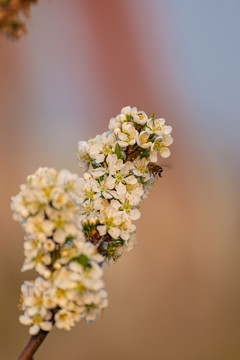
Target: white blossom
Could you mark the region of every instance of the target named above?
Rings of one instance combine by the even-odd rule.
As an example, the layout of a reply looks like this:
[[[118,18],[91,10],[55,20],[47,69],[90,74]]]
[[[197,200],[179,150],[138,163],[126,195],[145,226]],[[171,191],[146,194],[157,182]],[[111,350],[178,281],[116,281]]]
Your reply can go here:
[[[42,278],[38,277],[34,282],[25,281],[21,288],[22,292],[22,302],[21,307],[24,312],[25,313],[18,318],[22,324],[31,326],[29,332],[32,336],[38,333],[40,329],[46,331],[50,331],[52,327],[52,314],[43,304],[43,294],[51,285],[50,283]]]
[[[150,178],[149,172],[147,166],[149,162],[146,158],[142,158],[144,159],[137,159],[133,161],[133,167],[132,171],[135,176],[141,177],[145,180],[143,181],[148,181]]]
[[[78,144],[78,158],[77,158],[79,162],[80,166],[83,170],[87,170],[89,164],[92,160],[89,154],[90,146],[91,145],[87,143],[89,142],[83,141],[79,141]]]
[[[152,119],[148,120],[147,125],[145,129],[146,132],[150,134],[162,135],[163,133],[162,129],[163,129],[165,123],[165,119],[161,118],[157,119]]]
[[[132,113],[133,117],[135,123],[142,125],[146,124],[148,120],[148,118],[145,112],[144,111],[140,111],[136,112],[133,111]]]
[[[114,131],[116,128],[120,128],[121,124],[121,123],[120,119],[112,118],[111,117],[109,124],[109,129],[110,131]]]
[[[137,142],[140,147],[145,149],[151,147],[152,143],[149,138],[149,134],[145,131],[142,131],[139,135]]]
[[[168,146],[172,144],[173,140],[171,136],[172,135],[163,135],[165,136],[161,136],[157,137],[152,145],[153,152],[154,151],[155,151],[159,152],[162,157],[166,158],[170,156],[170,151],[168,148]]]
[[[111,206],[107,206],[103,208],[102,208],[99,215],[99,220],[101,225],[97,227],[99,232],[101,236],[105,235],[108,232],[110,236],[116,239],[120,236],[121,230],[120,232],[119,225],[121,224],[121,220],[119,215],[117,211]]]
[[[124,147],[130,145],[134,145],[136,142],[138,138],[138,133],[135,129],[133,124],[129,122],[123,122],[122,124],[122,128],[117,134],[119,141],[118,139],[118,144],[122,147]]]

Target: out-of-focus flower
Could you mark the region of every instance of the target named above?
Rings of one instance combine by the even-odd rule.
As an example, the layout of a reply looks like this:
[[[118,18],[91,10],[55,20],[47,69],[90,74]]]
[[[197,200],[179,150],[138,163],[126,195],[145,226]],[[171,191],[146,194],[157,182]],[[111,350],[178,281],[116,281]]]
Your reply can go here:
[[[19,39],[23,35],[27,33],[26,25],[23,21],[24,16],[29,17],[30,8],[32,4],[37,2],[37,0],[0,0],[0,31],[5,35],[11,38],[15,39]]]

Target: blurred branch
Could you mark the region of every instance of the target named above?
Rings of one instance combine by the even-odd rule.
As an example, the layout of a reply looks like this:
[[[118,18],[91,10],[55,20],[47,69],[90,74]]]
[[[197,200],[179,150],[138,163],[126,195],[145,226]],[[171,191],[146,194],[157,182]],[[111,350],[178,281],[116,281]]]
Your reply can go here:
[[[47,336],[49,332],[47,332],[42,330],[41,329],[37,335],[32,335],[25,347],[21,353],[18,357],[17,360],[33,360],[33,356],[46,337]]]
[[[29,17],[30,12],[30,8],[32,4],[37,2],[39,0],[0,0],[0,31],[5,35],[11,38],[15,39],[19,39],[22,35],[27,33],[26,24],[25,26],[24,17]]]

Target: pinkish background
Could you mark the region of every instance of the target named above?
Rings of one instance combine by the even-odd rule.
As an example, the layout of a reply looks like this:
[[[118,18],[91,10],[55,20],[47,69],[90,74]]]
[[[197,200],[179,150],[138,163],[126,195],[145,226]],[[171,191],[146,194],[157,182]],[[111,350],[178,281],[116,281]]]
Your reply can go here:
[[[189,0],[121,0],[115,1],[39,0],[39,4],[33,8],[31,18],[28,22],[29,35],[17,42],[12,42],[0,37],[0,226],[1,230],[0,293],[0,359],[14,359],[28,340],[28,328],[19,323],[17,307],[21,282],[36,277],[36,273],[20,273],[23,260],[23,230],[12,220],[10,197],[18,193],[20,184],[40,166],[67,168],[73,172],[80,172],[76,158],[78,140],[84,140],[106,131],[110,117],[117,115],[123,106],[130,105],[165,118],[173,127],[172,157],[158,163],[170,165],[155,186],[150,197],[142,205],[142,218],[137,224],[138,245],[115,265],[106,270],[105,281],[110,303],[101,320],[91,324],[81,322],[70,332],[54,329],[33,359],[166,360],[240,360],[240,327],[239,196],[240,66],[239,32],[240,2],[236,0],[193,1]]]

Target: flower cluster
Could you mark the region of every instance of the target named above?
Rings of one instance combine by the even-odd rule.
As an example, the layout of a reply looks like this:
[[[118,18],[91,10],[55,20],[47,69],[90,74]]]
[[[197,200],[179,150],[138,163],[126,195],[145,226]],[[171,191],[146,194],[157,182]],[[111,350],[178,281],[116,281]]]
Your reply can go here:
[[[31,325],[30,334],[36,334],[41,329],[49,332],[54,322],[58,328],[70,329],[80,318],[89,321],[95,320],[107,304],[107,295],[103,288],[103,263],[117,260],[125,250],[129,251],[136,243],[136,227],[133,222],[140,218],[139,204],[147,195],[157,173],[161,176],[162,168],[156,164],[158,152],[164,159],[170,155],[169,145],[173,142],[171,135],[172,127],[165,125],[165,119],[154,119],[154,114],[148,118],[145,112],[126,106],[116,118],[111,118],[108,131],[89,140],[79,142],[78,160],[84,173],[82,178],[63,170],[58,173],[55,169],[41,168],[27,178],[27,185],[21,185],[21,192],[11,200],[15,219],[20,221],[26,233],[24,245],[25,259],[22,270],[34,269],[41,275],[33,282],[26,281],[22,287],[22,309],[25,313],[19,317],[23,324]]]
[[[165,119],[154,119],[154,113],[149,119],[144,111],[139,111],[134,107],[127,106],[121,110],[121,114],[109,120],[109,131],[97,136],[89,141],[79,141],[78,159],[82,168],[85,172],[81,181],[81,190],[79,196],[79,209],[82,219],[86,238],[98,247],[98,251],[109,259],[117,259],[124,249],[130,250],[136,242],[135,237],[135,226],[132,222],[140,218],[139,207],[141,200],[145,198],[153,181],[154,177],[149,164],[156,163],[158,153],[165,158],[170,155],[169,145],[173,142],[171,135],[172,127],[165,125]]]
[[[20,193],[12,199],[12,209],[16,220],[20,221],[26,233],[24,248],[25,259],[22,272],[33,268],[43,277],[38,277],[34,283],[26,281],[22,287],[22,308],[24,315],[20,316],[20,321],[24,324],[31,325],[30,334],[36,334],[40,329],[49,331],[54,321],[58,328],[70,329],[77,321],[83,318],[88,321],[94,320],[107,305],[107,298],[102,279],[103,272],[100,266],[104,259],[90,242],[86,242],[78,209],[76,205],[77,195],[80,185],[80,180],[78,176],[65,170],[58,173],[55,169],[39,168],[34,174],[28,177],[26,185],[21,185]]]

